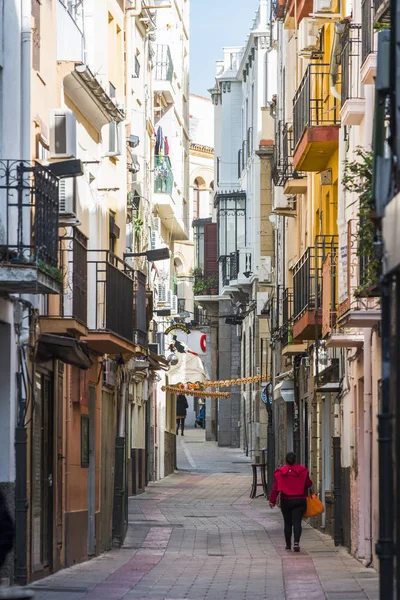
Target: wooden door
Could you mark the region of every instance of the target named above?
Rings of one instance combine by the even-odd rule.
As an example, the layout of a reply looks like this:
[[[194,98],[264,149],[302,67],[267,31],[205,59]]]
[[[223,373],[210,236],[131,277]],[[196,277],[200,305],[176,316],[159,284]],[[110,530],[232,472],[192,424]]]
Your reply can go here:
[[[90,385],[89,390],[89,444],[89,459],[88,482],[88,556],[93,556],[96,552],[95,521],[95,495],[96,467],[95,460],[96,456],[95,449],[95,439],[96,397],[96,388]]]

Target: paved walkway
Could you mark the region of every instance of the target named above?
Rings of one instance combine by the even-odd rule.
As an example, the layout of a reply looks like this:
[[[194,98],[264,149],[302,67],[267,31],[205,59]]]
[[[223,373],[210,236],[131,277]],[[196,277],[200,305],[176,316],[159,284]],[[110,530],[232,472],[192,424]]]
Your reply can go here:
[[[135,600],[323,600],[374,600],[378,598],[378,579],[374,570],[364,568],[343,549],[336,549],[330,539],[305,525],[300,554],[285,553],[281,517],[279,510],[270,510],[264,498],[249,500],[250,481],[248,461],[239,450],[217,448],[214,443],[204,443],[204,431],[195,429],[178,438],[178,473],[150,486],[145,494],[129,499],[129,531],[123,548],[58,573],[33,585],[36,600]]]

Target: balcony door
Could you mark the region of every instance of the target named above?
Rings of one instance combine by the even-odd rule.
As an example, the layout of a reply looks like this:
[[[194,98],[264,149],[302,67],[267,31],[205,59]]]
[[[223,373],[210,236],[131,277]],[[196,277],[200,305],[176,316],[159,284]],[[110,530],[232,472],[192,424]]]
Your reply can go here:
[[[54,442],[54,407],[53,378],[52,373],[37,372],[35,378],[35,405],[32,420],[32,492],[31,499],[32,521],[32,554],[31,561],[33,573],[41,576],[51,572],[53,564],[53,504]]]
[[[331,491],[331,455],[332,451],[331,424],[331,395],[327,393],[327,396],[321,398],[322,408],[322,438],[321,442],[322,476],[321,500],[325,505],[326,493]],[[326,510],[322,515],[322,521],[321,523],[322,527],[326,527]]]

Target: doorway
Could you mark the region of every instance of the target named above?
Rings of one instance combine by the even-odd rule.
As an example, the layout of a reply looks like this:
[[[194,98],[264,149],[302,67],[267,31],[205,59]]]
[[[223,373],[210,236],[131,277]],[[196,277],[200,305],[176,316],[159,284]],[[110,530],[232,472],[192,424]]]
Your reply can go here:
[[[42,576],[51,572],[53,565],[53,483],[54,461],[54,407],[53,378],[52,373],[36,372],[35,379],[35,402],[33,407],[32,424],[32,458],[31,473],[32,499],[31,503],[32,533],[31,556],[31,568],[33,575]]]
[[[88,408],[89,418],[89,457],[88,480],[88,556],[93,556],[96,552],[95,519],[95,485],[96,479],[95,448],[95,439],[96,397],[96,388],[93,386],[89,386],[89,404]]]
[[[326,501],[326,492],[331,492],[331,449],[332,445],[331,436],[331,396],[329,393],[326,397],[322,397],[322,442],[321,446],[322,450],[322,481],[321,500],[325,505]],[[321,525],[324,529],[326,525],[326,511],[322,515],[322,521]]]

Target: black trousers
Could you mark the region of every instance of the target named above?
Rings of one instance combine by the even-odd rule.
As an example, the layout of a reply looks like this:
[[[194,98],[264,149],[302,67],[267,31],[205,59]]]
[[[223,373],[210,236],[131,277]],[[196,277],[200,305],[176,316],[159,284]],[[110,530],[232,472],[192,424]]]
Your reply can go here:
[[[185,418],[178,417],[177,420],[177,424],[176,433],[180,432],[179,431],[179,427],[181,427],[182,434],[184,430]]]
[[[301,524],[303,515],[306,509],[306,498],[296,498],[294,499],[281,499],[281,509],[284,520],[284,529],[286,545],[287,547],[291,546],[292,530],[293,528],[294,536],[294,543],[299,543],[302,531],[302,527]]]

